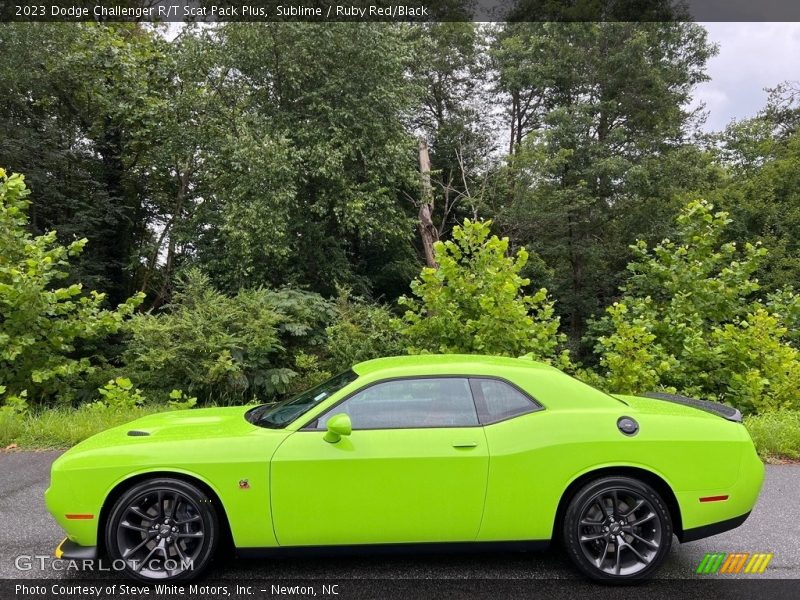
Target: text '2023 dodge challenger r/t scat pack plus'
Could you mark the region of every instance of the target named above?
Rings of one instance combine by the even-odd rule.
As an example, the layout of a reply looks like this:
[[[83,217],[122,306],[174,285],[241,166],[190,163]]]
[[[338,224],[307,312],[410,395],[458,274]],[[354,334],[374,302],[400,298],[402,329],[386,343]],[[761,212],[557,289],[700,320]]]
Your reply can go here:
[[[297,397],[272,405],[200,409],[155,414],[100,433],[75,446],[54,462],[46,501],[49,510],[67,534],[56,556],[82,559],[106,556],[129,576],[146,581],[188,580],[203,572],[222,543],[231,543],[241,557],[338,548],[353,550],[378,545],[407,549],[443,546],[538,548],[558,539],[578,569],[595,580],[623,582],[650,577],[667,555],[674,535],[685,543],[742,525],[756,502],[765,472],[738,412],[725,405],[660,394],[650,397],[612,396],[586,385],[552,367],[527,359],[456,355],[425,355],[378,359],[362,363]]]

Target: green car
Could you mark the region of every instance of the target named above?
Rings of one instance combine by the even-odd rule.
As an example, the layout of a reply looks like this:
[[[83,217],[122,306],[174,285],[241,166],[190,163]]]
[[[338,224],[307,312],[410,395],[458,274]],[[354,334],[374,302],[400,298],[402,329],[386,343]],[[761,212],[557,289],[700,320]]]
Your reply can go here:
[[[336,546],[356,551],[382,544],[407,549],[470,545],[476,548],[542,548],[559,539],[577,568],[592,579],[622,582],[650,577],[668,553],[674,536],[686,543],[742,525],[756,502],[765,472],[738,412],[728,406],[676,396],[640,397],[607,395],[549,366],[526,359],[455,355],[383,358],[365,362],[294,398],[274,405],[203,409],[156,414],[103,432],[77,445],[55,461],[46,498],[48,509],[68,534],[55,553],[63,559],[88,559],[107,554],[115,567],[137,580],[189,580],[204,570],[222,544],[232,544],[239,556],[268,556],[301,551],[318,552]]]

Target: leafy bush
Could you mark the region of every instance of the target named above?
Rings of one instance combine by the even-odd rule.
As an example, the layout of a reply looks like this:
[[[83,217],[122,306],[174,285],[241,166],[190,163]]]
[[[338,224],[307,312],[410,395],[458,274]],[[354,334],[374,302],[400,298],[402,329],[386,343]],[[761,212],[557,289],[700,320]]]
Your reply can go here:
[[[330,372],[339,372],[359,362],[380,357],[404,354],[404,347],[398,331],[393,325],[394,317],[388,308],[378,304],[371,303],[362,298],[352,297],[348,289],[340,288],[335,306],[335,315],[333,323],[326,328],[327,339],[326,348],[327,363]]]
[[[786,338],[796,347],[800,347],[800,295],[797,294],[792,287],[787,287],[772,293],[768,296],[767,307],[779,320],[781,324],[787,329]]]
[[[136,315],[131,322],[132,337],[125,358],[128,366],[146,388],[169,389],[175,387],[187,390],[203,402],[244,403],[256,397],[269,397],[286,392],[296,374],[290,351],[296,352],[304,345],[322,344],[324,325],[330,320],[330,305],[318,295],[294,290],[273,291],[264,289],[243,290],[231,298],[214,289],[205,275],[195,269],[183,276],[181,285],[172,302],[163,313]]]
[[[677,219],[677,241],[664,240],[651,251],[643,241],[633,247],[636,257],[628,266],[631,276],[622,290],[624,295],[594,327],[600,334],[597,349],[608,388],[619,392],[644,392],[659,387],[697,397],[726,401],[746,411],[799,405],[800,367],[797,350],[787,342],[787,329],[769,307],[751,297],[760,287],[752,277],[765,250],[747,243],[741,250],[733,243],[721,243],[721,237],[729,221],[725,212],[713,213],[713,205],[698,200],[687,205]],[[780,299],[784,306],[792,306],[793,299],[785,295]]]
[[[558,352],[566,338],[558,333],[559,319],[554,314],[553,303],[547,299],[547,290],[543,288],[530,295],[523,290],[531,282],[519,275],[528,260],[528,254],[523,247],[513,256],[508,255],[509,239],[490,235],[490,221],[467,221],[453,228],[453,241],[437,242],[434,250],[439,269],[425,268],[411,286],[415,298],[401,297],[400,304],[408,309],[397,325],[410,353],[428,352],[490,354],[517,356],[528,353],[539,359],[559,361],[562,365],[568,362],[567,352]]]
[[[108,381],[106,385],[98,391],[102,398],[99,402],[114,410],[129,410],[134,408],[143,404],[145,399],[140,389],[135,389],[130,379],[120,377],[113,380]]]
[[[758,452],[762,458],[775,457],[786,457],[796,459],[800,458],[800,411],[790,410],[781,410],[779,411],[768,411],[758,415],[748,416],[745,420],[745,424],[752,438]]]
[[[85,239],[78,240],[65,247],[57,244],[55,231],[34,238],[28,231],[28,192],[21,174],[8,175],[0,168],[0,382],[14,394],[27,390],[34,401],[39,402],[57,396],[62,400],[71,400],[74,382],[95,370],[92,358],[81,353],[78,346],[119,331],[124,321],[142,301],[143,295],[139,293],[114,310],[101,309],[105,296],[95,291],[85,294],[79,282],[60,288],[56,284],[69,276],[69,259],[80,254],[86,243]]]
[[[197,397],[190,397],[181,390],[174,389],[170,392],[169,397],[168,406],[174,410],[185,410],[193,408],[197,403]]]

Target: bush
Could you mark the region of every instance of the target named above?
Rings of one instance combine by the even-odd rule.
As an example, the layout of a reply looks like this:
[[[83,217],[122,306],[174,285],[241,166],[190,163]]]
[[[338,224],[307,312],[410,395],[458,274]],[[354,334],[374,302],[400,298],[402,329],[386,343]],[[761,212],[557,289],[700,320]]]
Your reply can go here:
[[[375,358],[404,354],[404,347],[399,333],[393,325],[394,317],[388,308],[367,301],[362,298],[352,297],[348,289],[340,288],[335,306],[335,315],[333,323],[327,327],[326,364],[330,372],[340,372],[359,362]]]
[[[781,324],[781,318],[789,319],[795,299],[784,293],[780,299],[785,317],[770,313],[770,307],[752,298],[760,286],[752,277],[765,250],[747,243],[741,250],[733,243],[720,243],[729,220],[725,212],[713,213],[713,205],[700,201],[688,204],[677,219],[677,241],[664,240],[650,251],[643,241],[633,247],[636,257],[628,266],[631,276],[622,289],[623,298],[608,309],[606,315],[593,326],[599,334],[596,350],[608,390],[626,393],[639,393],[661,388],[691,396],[727,402],[747,411],[799,406],[800,364],[797,350],[789,343],[787,328]]]
[[[777,457],[786,457],[794,459],[800,458],[800,411],[787,410],[768,411],[758,415],[748,416],[745,420],[745,424],[752,438],[758,452],[762,458]]]
[[[172,302],[163,313],[136,315],[131,322],[132,338],[124,358],[130,371],[148,389],[184,388],[202,402],[245,403],[257,397],[268,398],[285,393],[296,376],[292,354],[304,346],[313,346],[322,344],[324,325],[330,320],[331,306],[318,295],[294,290],[243,290],[231,298],[214,289],[205,275],[194,269],[184,276]]]
[[[139,293],[114,310],[103,309],[105,295],[94,291],[86,294],[78,282],[61,288],[57,284],[69,276],[69,259],[81,254],[86,242],[83,238],[65,247],[57,244],[55,230],[36,238],[28,232],[28,192],[21,174],[9,176],[0,168],[0,383],[17,395],[26,389],[32,400],[38,403],[56,397],[65,402],[72,399],[76,382],[94,371],[96,367],[91,357],[80,352],[78,345],[98,340],[119,331],[124,321],[144,299]]]
[[[559,319],[554,314],[553,303],[547,299],[547,290],[543,288],[530,295],[523,290],[531,282],[519,275],[529,257],[524,247],[513,256],[508,255],[508,239],[490,235],[490,221],[467,221],[453,229],[453,241],[436,242],[434,250],[439,269],[425,268],[411,286],[415,298],[401,297],[400,304],[408,309],[396,324],[411,354],[426,352],[488,354],[515,356],[530,353],[537,359],[557,360],[564,366],[568,361],[568,354],[559,351],[566,338],[558,333]]]
[[[106,385],[97,390],[102,399],[97,402],[114,410],[129,410],[142,405],[145,399],[140,389],[134,389],[131,379],[121,377],[108,381]]]
[[[779,320],[782,326],[786,328],[787,332],[786,337],[792,344],[796,348],[800,346],[800,296],[790,286],[772,293],[768,297],[767,306],[771,313],[775,315]]]

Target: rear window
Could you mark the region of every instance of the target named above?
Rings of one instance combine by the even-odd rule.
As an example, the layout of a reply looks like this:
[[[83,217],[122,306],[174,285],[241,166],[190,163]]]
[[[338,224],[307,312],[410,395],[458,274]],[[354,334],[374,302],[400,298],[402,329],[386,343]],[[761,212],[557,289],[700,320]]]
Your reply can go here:
[[[494,379],[480,379],[474,378],[470,380],[479,418],[481,424],[488,424],[504,420],[535,411],[541,407],[519,389],[503,381]]]

